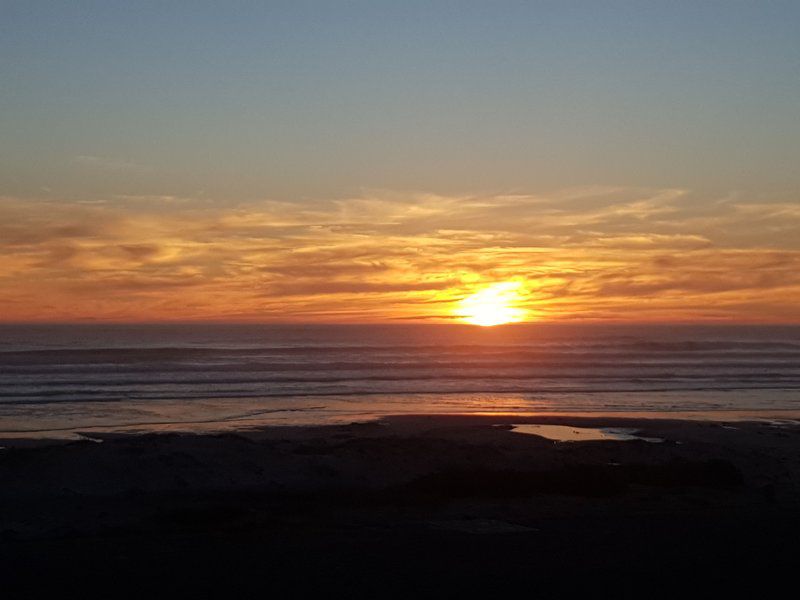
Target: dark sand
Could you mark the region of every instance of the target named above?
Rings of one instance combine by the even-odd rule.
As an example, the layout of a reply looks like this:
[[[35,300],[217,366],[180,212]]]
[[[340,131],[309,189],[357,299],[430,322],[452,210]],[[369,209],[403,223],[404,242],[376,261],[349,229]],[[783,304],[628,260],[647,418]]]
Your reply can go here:
[[[92,435],[98,440],[49,445],[0,442],[0,516],[0,573],[7,598],[33,597],[75,589],[100,597],[196,594],[200,597],[305,596],[349,595],[359,597],[458,596],[478,589],[537,597],[565,597],[582,592],[604,597],[650,597],[664,593],[693,596],[702,592],[764,594],[786,580],[795,589],[800,556],[800,425],[788,423],[686,421],[571,417],[406,416],[344,426],[273,428],[225,435]],[[508,424],[525,422],[633,428],[665,442],[627,441],[557,442],[511,431]]]

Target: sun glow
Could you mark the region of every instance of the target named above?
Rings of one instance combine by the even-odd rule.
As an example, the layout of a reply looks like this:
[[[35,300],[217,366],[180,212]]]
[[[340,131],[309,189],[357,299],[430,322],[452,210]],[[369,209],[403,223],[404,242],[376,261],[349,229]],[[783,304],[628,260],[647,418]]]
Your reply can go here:
[[[458,315],[464,322],[481,326],[491,326],[522,321],[526,315],[526,311],[518,306],[522,299],[520,282],[500,282],[488,286],[461,300],[458,306]]]

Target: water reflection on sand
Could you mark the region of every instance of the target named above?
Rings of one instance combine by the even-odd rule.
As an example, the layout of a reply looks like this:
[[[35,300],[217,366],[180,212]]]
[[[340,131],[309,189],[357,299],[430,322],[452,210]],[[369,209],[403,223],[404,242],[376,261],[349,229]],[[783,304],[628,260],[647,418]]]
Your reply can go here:
[[[655,443],[664,441],[660,438],[639,436],[636,429],[624,428],[591,428],[543,424],[512,424],[513,432],[531,435],[535,435],[561,442],[596,441],[601,440],[626,441],[633,440],[641,440]]]

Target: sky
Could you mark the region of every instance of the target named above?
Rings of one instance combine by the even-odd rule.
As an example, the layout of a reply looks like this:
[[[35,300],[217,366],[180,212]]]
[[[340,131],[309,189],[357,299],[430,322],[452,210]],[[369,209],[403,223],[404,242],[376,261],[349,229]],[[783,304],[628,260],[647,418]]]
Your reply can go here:
[[[369,322],[453,320],[461,299],[496,282],[513,282],[529,320],[800,322],[800,35],[800,2],[515,1],[61,2],[1,0],[0,45],[0,321],[108,321],[197,320]]]

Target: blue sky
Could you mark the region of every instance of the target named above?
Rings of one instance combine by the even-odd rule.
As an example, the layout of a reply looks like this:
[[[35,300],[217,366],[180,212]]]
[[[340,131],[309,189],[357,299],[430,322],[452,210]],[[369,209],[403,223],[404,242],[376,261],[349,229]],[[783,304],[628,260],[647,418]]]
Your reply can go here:
[[[67,2],[5,1],[0,29],[1,122],[0,194],[19,196],[101,197],[139,194],[206,195],[223,202],[259,198],[295,199],[346,196],[364,188],[434,191],[440,193],[535,191],[594,184],[690,188],[720,195],[735,190],[774,200],[796,191],[800,178],[795,164],[800,148],[800,2]]]

